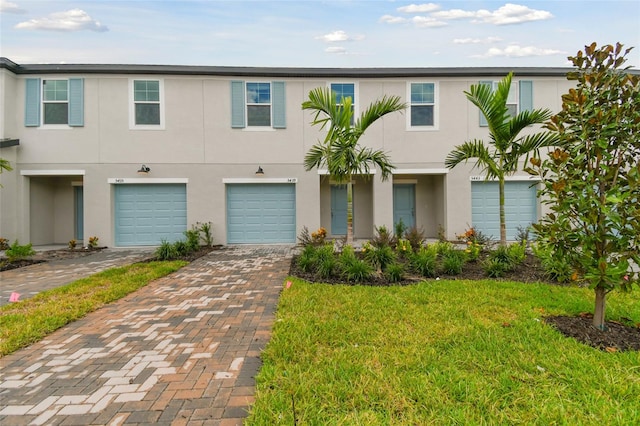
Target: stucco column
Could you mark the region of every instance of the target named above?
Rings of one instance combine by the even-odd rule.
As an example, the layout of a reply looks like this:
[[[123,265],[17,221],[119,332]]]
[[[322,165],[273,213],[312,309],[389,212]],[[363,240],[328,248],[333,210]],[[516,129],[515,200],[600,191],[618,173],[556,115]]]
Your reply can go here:
[[[389,230],[393,230],[393,188],[392,177],[383,183],[378,176],[373,176],[373,222],[375,227],[386,226]]]

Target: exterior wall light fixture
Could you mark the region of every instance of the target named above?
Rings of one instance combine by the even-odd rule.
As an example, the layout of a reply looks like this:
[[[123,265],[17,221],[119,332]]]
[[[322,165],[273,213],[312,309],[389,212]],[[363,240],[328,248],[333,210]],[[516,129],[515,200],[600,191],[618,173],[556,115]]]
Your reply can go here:
[[[143,164],[139,170],[137,172],[138,174],[143,175],[147,175],[150,171],[151,169],[147,166]]]
[[[261,166],[259,166],[257,172],[256,170],[255,175],[264,175],[264,171]]]

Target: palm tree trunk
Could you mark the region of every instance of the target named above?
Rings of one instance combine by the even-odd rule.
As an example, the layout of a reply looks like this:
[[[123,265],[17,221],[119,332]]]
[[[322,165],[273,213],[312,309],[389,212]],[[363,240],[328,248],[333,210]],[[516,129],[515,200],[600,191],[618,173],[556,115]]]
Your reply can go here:
[[[505,184],[504,177],[499,178],[499,213],[500,235],[500,245],[506,245],[507,240],[506,233],[505,203]]]
[[[353,189],[352,184],[350,176],[347,183],[347,236],[346,245],[353,245]]]
[[[595,287],[595,304],[593,322],[594,327],[598,328],[599,330],[606,331],[607,328],[605,324],[606,293],[605,289],[601,287]]]

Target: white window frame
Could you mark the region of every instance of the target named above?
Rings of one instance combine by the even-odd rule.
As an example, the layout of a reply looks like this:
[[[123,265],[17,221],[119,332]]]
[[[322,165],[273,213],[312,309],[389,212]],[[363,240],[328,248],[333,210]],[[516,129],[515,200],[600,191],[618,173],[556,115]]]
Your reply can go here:
[[[331,86],[334,84],[350,84],[354,86],[354,95],[355,99],[356,100],[352,99],[353,113],[353,118],[355,123],[359,115],[359,86],[356,82],[352,81],[331,81],[327,83],[327,88],[332,91],[333,91]]]
[[[46,81],[67,81],[67,100],[65,101],[68,109],[69,101],[69,78],[52,78],[42,77],[40,84],[41,84],[40,91],[40,124],[39,129],[51,130],[62,129],[68,129],[73,128],[69,124],[69,117],[67,116],[67,124],[45,124],[45,103],[60,103],[62,102],[50,101],[45,101],[45,92],[44,87]]]
[[[512,80],[506,104],[507,106],[511,105],[515,105],[516,109],[515,114],[517,115],[521,110],[519,98],[519,81]],[[496,92],[499,82],[499,81],[492,81],[492,91]],[[509,102],[511,98],[512,102]]]
[[[135,78],[130,78],[128,82],[129,104],[129,126],[130,130],[165,130],[165,108],[164,85],[164,79],[160,78],[140,76]],[[134,95],[134,81],[157,81],[159,84],[159,102],[158,102],[160,109],[160,124],[156,125],[136,125],[135,108],[136,103]]]
[[[419,131],[423,132],[428,131],[435,131],[439,130],[439,85],[437,81],[408,81],[406,88],[407,92],[406,95],[409,107],[409,111],[406,115],[406,127],[408,131]],[[411,102],[411,88],[412,84],[434,84],[434,100],[433,105],[434,109],[433,114],[433,126],[412,126],[411,119],[411,109],[413,105]],[[425,105],[423,104],[415,104],[418,105]]]
[[[273,127],[273,88],[272,81],[268,80],[250,80],[244,81],[244,96],[245,120],[245,126],[242,131],[262,131],[275,130]],[[269,84],[269,93],[270,101],[268,104],[262,103],[250,103],[247,101],[248,85],[253,83],[265,84]],[[249,125],[249,106],[264,106],[269,105],[269,110],[270,122],[269,126],[259,126]]]

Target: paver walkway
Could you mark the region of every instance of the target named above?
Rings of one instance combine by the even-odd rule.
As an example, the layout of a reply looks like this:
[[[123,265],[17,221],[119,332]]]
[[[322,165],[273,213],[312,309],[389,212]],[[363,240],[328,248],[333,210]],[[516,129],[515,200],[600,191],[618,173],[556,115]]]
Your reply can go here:
[[[42,291],[58,287],[87,276],[111,268],[134,263],[153,256],[153,249],[141,249],[106,249],[83,257],[53,261],[31,265],[27,267],[0,272],[0,306],[8,303],[12,292],[20,293],[20,301],[30,297]]]
[[[292,248],[279,246],[231,248],[213,252],[171,275],[158,280],[132,294],[57,331],[43,341],[0,359],[0,424],[4,426],[33,424],[90,425],[152,424],[227,425],[240,425],[254,399],[254,377],[260,366],[260,353],[268,341],[280,292],[289,267]]]

